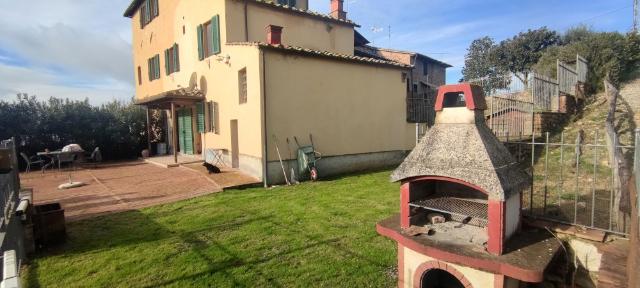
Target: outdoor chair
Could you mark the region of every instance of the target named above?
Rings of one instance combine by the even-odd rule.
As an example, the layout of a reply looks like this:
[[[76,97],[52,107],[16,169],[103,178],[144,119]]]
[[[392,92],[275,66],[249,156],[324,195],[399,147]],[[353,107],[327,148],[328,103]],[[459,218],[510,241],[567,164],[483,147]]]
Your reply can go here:
[[[72,164],[75,162],[76,158],[76,157],[75,153],[71,153],[68,152],[64,153],[60,153],[58,156],[58,169],[60,172],[62,164],[69,163],[67,164]]]
[[[36,155],[29,157],[23,152],[20,152],[21,157],[23,158],[26,163],[27,166],[25,172],[29,173],[32,166],[32,165],[41,167],[42,173],[44,173],[45,163],[45,161],[38,156]]]
[[[94,168],[96,168],[98,163],[102,162],[102,155],[100,150],[99,147],[96,147],[91,153],[88,157],[85,158],[83,164],[92,163]]]

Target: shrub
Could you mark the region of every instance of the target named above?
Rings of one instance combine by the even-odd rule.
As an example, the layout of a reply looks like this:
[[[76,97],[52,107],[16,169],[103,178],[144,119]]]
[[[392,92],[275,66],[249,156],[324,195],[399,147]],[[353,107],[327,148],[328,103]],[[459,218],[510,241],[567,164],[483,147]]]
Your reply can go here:
[[[114,101],[98,106],[90,105],[87,98],[83,101],[75,101],[67,99],[51,98],[47,101],[38,101],[35,97],[24,94],[19,94],[15,102],[0,101],[0,139],[16,138],[20,151],[32,155],[45,149],[57,150],[70,143],[76,143],[82,146],[86,151],[91,151],[96,147],[100,147],[104,159],[112,160],[136,158],[146,146],[146,114],[144,109],[129,102]]]

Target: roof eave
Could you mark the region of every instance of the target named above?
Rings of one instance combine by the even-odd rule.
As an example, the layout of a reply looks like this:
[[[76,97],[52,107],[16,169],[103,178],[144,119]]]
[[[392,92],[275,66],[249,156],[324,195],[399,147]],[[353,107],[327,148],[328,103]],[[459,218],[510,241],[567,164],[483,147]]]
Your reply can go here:
[[[126,9],[123,15],[125,17],[132,18],[136,11],[139,6],[140,5],[141,5],[144,0],[132,0],[132,1]]]

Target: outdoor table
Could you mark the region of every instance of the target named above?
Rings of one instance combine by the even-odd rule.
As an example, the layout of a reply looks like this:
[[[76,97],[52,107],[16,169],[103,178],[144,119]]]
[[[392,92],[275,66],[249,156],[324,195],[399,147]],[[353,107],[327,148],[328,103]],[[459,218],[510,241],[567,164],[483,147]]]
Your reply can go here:
[[[56,159],[58,163],[58,168],[59,172],[61,169],[60,156],[63,155],[75,154],[79,155],[83,155],[85,151],[84,150],[80,151],[65,151],[58,150],[54,151],[50,151],[38,152],[37,155],[40,156],[45,156],[51,158],[51,162],[47,164],[43,168],[43,170],[52,165],[56,165],[55,164]]]

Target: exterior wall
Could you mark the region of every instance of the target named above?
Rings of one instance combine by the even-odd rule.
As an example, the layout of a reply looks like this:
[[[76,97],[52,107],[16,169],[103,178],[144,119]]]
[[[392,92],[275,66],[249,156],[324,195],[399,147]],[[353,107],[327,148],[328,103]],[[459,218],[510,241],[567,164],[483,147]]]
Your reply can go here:
[[[248,24],[249,30],[248,39],[245,38],[244,1],[227,0],[227,13],[226,20],[228,24],[226,30],[228,36],[226,42],[266,42],[266,25],[275,25],[284,27],[282,34],[282,45],[298,46],[314,50],[325,51],[348,55],[354,55],[354,29],[351,25],[340,24],[329,21],[297,14],[280,8],[271,7],[249,1],[248,8]]]
[[[411,91],[413,91],[413,84],[418,85],[418,89],[417,93],[414,97],[420,96],[427,92],[421,83],[425,83],[433,86],[433,88],[437,88],[442,85],[446,85],[446,67],[425,59],[423,57],[414,55],[410,53],[379,49],[375,51],[383,57],[402,63],[410,65],[415,65],[411,73],[412,79]],[[424,75],[424,66],[427,65],[427,75]]]
[[[327,177],[349,173],[387,168],[396,167],[403,161],[407,154],[405,151],[392,151],[388,152],[368,153],[323,157],[317,164],[318,173],[321,179]],[[285,181],[280,163],[279,161],[269,161],[267,169],[268,183],[284,183]],[[297,175],[300,175],[297,166],[296,159],[282,161],[289,181],[292,167]],[[287,147],[278,145],[282,156],[288,156]],[[292,154],[296,152],[297,147],[290,137],[291,143],[289,147]],[[298,181],[309,180],[297,178]]]
[[[282,157],[287,160],[289,155],[284,155],[282,147],[286,147],[286,137],[292,140],[295,135],[302,145],[309,144],[309,134],[312,134],[316,149],[325,157],[379,152],[402,151],[411,150],[415,144],[415,125],[405,122],[405,100],[401,69],[311,57],[283,54],[276,51],[265,51],[266,67],[266,124],[269,137],[267,153],[269,162],[278,160],[272,135],[277,137]]]
[[[520,205],[520,194],[511,197],[506,201],[505,226],[505,239],[509,239],[518,229],[520,224],[520,212],[521,214]]]
[[[220,26],[221,42],[225,44],[227,25],[225,18],[225,1],[192,0],[188,1],[167,0],[159,2],[159,16],[141,30],[139,24],[139,13],[134,14],[132,22],[133,28],[134,69],[141,65],[143,78],[142,85],[137,85],[137,74],[136,78],[136,98],[141,99],[167,91],[194,85],[205,93],[206,101],[218,101],[219,135],[211,132],[193,136],[201,142],[202,151],[208,148],[214,148],[231,150],[230,120],[238,120],[238,131],[240,162],[240,168],[261,179],[262,169],[256,169],[255,159],[262,159],[262,125],[261,118],[262,112],[261,69],[259,48],[252,46],[237,46],[221,45],[221,55],[230,57],[229,63],[219,61],[215,54],[199,62],[197,52],[197,26],[209,20],[218,13],[221,17]],[[169,75],[165,75],[164,66],[164,51],[174,43],[178,43],[180,54],[180,71]],[[147,59],[156,54],[160,54],[161,78],[150,82],[147,76]],[[238,87],[238,71],[247,68],[248,101],[244,104],[239,104]]]
[[[427,262],[434,261],[453,267],[451,270],[457,271],[467,279],[473,288],[497,287],[495,282],[496,276],[495,274],[443,261],[421,254],[409,248],[399,245],[399,250],[402,250],[402,256],[403,260],[402,267],[399,267],[399,281],[400,279],[399,287],[411,288],[416,287],[420,283],[414,283],[416,273],[419,269],[420,265]]]

